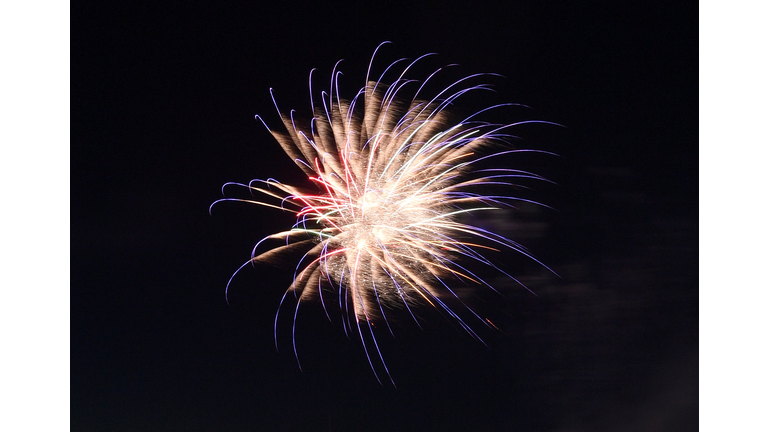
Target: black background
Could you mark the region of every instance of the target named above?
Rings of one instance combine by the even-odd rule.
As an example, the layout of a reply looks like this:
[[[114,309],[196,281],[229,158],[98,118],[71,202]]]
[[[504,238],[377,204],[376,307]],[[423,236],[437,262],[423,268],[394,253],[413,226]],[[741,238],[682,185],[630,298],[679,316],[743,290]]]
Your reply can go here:
[[[698,62],[696,2],[511,2],[504,4],[429,2],[386,3],[146,2],[115,1],[72,4],[71,163],[71,424],[74,431],[192,430],[339,431],[363,430],[550,431],[696,430],[698,426]],[[494,316],[502,330],[482,332],[487,348],[435,315],[420,329],[404,324],[395,336],[382,331],[378,337],[397,388],[377,383],[358,340],[346,338],[338,320],[330,324],[317,304],[307,304],[298,316],[297,341],[303,371],[299,371],[290,346],[290,312],[281,322],[281,352],[275,350],[272,326],[278,304],[292,272],[273,268],[246,269],[232,282],[228,306],[223,295],[226,282],[261,237],[291,225],[291,217],[276,210],[225,203],[207,214],[223,183],[270,177],[299,182],[302,175],[253,115],[262,114],[271,127],[280,127],[267,89],[274,88],[280,108],[306,110],[308,73],[315,66],[324,78],[339,58],[351,93],[357,89],[376,45],[392,40],[378,55],[380,68],[397,58],[439,52],[432,65],[459,63],[462,73],[495,72],[507,78],[494,80],[497,101],[520,102],[532,107],[526,115],[566,126],[525,128],[524,145],[558,153],[538,167],[559,186],[542,188],[537,198],[558,209],[530,215],[544,222],[541,234],[521,240],[563,278],[556,278],[534,265],[521,264],[517,273],[538,295],[512,287],[501,296],[479,295],[480,309]]]

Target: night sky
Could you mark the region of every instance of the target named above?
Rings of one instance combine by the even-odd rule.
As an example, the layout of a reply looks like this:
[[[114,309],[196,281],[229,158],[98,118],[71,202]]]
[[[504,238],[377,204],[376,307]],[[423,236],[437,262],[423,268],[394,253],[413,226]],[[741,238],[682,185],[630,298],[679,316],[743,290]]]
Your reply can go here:
[[[311,2],[112,2],[72,3],[71,23],[71,429],[78,431],[683,431],[698,430],[698,27],[696,2],[480,2]],[[338,318],[329,323],[319,304],[302,304],[295,337],[303,370],[299,370],[290,347],[291,307],[278,324],[278,352],[272,329],[277,306],[293,275],[290,269],[248,266],[233,280],[226,303],[224,286],[260,238],[292,225],[292,215],[271,209],[226,202],[207,212],[226,182],[272,177],[301,184],[302,174],[254,115],[259,114],[275,130],[281,129],[268,89],[273,88],[281,109],[308,112],[308,71],[317,67],[319,89],[338,59],[343,59],[342,94],[359,89],[373,51],[382,41],[392,41],[376,55],[379,71],[395,59],[435,52],[429,67],[458,63],[457,73],[497,72],[486,103],[517,102],[531,107],[514,115],[563,124],[522,128],[517,146],[549,151],[559,155],[521,161],[557,184],[536,186],[530,195],[555,209],[522,209],[503,228],[561,276],[510,252],[500,258],[534,293],[504,281],[499,293],[478,292],[469,300],[483,316],[492,317],[500,331],[479,327],[486,347],[435,311],[422,310],[422,330],[406,319],[396,323],[393,337],[383,329],[376,334],[396,386],[377,383],[358,339],[346,337]]]

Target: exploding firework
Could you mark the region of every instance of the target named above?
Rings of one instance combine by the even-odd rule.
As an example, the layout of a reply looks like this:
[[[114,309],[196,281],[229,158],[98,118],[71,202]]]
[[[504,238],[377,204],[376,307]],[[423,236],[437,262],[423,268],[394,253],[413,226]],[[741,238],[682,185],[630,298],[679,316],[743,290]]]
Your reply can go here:
[[[488,230],[462,222],[464,214],[510,207],[517,201],[528,201],[520,197],[482,192],[502,186],[514,186],[517,179],[546,180],[530,171],[487,167],[488,159],[530,150],[510,149],[508,129],[523,123],[547,123],[530,121],[502,124],[479,121],[480,114],[503,105],[486,108],[460,121],[452,121],[446,108],[468,92],[489,88],[487,84],[469,85],[483,73],[462,78],[430,98],[422,94],[426,86],[443,68],[438,69],[421,82],[407,77],[408,71],[426,55],[408,63],[403,58],[390,65],[378,80],[370,80],[372,58],[364,86],[350,99],[342,99],[339,90],[339,73],[334,67],[329,93],[323,92],[315,105],[310,84],[313,116],[308,124],[299,124],[292,111],[287,116],[278,110],[286,131],[269,131],[317,189],[311,192],[272,179],[226,184],[239,186],[266,196],[266,200],[227,198],[218,201],[243,201],[296,213],[296,222],[291,229],[268,236],[255,245],[251,259],[244,264],[268,263],[286,254],[303,252],[287,294],[295,295],[294,325],[300,302],[317,297],[328,314],[327,303],[338,303],[344,327],[359,334],[369,362],[378,378],[372,359],[377,357],[389,377],[389,373],[374,336],[372,324],[383,321],[389,327],[388,316],[399,310],[417,320],[414,309],[425,304],[447,313],[474,337],[480,338],[446,302],[462,304],[456,285],[491,286],[468,267],[467,261],[479,262],[514,278],[495,266],[485,255],[506,248],[535,260],[520,244]],[[387,85],[382,80],[399,64],[405,65],[400,74]],[[281,246],[256,254],[263,241],[282,241]],[[490,324],[468,309],[484,325]]]

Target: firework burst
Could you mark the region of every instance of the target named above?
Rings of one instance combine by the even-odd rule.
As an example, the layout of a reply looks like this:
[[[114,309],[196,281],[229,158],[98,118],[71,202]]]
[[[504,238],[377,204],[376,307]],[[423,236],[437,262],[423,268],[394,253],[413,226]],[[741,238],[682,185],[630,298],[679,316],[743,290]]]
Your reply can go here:
[[[470,85],[483,73],[462,78],[430,98],[421,93],[442,67],[420,82],[407,77],[408,70],[426,55],[411,62],[400,59],[389,66],[378,80],[370,80],[372,58],[364,86],[352,99],[342,99],[338,84],[340,73],[334,67],[329,92],[322,92],[316,105],[310,88],[313,116],[309,124],[298,124],[292,111],[287,116],[278,109],[286,131],[269,131],[317,189],[311,192],[271,179],[224,185],[236,185],[266,196],[267,200],[225,198],[219,201],[243,201],[296,213],[296,224],[289,230],[267,236],[257,244],[247,264],[268,263],[285,254],[303,252],[287,294],[297,297],[293,324],[301,301],[318,297],[327,313],[328,302],[338,303],[345,329],[359,334],[371,367],[379,379],[373,360],[377,357],[389,377],[371,325],[383,321],[389,327],[387,314],[400,309],[418,321],[413,309],[425,304],[447,313],[474,337],[480,338],[445,302],[450,299],[461,301],[454,288],[458,283],[494,288],[462,263],[469,260],[488,265],[512,278],[492,264],[485,254],[508,248],[535,260],[520,244],[488,230],[461,222],[462,214],[511,207],[520,197],[482,193],[491,186],[514,186],[516,179],[546,180],[530,172],[506,168],[478,168],[478,164],[491,158],[529,150],[509,149],[508,129],[523,123],[547,123],[536,121],[500,124],[478,121],[479,114],[499,106],[489,107],[459,121],[451,121],[446,108],[467,92],[488,89],[488,84]],[[259,245],[268,240],[281,241],[282,245],[258,254]],[[381,80],[400,63],[405,67],[388,85]],[[467,308],[482,324],[489,324]]]

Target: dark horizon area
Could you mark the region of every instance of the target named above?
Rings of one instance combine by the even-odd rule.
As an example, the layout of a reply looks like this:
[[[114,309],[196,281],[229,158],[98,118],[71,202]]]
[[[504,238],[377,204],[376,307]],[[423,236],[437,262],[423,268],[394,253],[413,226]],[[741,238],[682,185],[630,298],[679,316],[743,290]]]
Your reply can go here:
[[[141,5],[127,1],[71,5],[71,429],[79,431],[410,431],[698,431],[699,291],[698,21],[696,4],[657,2],[637,4],[512,2],[502,5],[418,2],[385,5],[167,2]],[[488,72],[495,91],[467,99],[467,107],[512,101],[530,108],[511,111],[514,116],[554,122],[565,126],[529,125],[514,131],[522,138],[513,145],[552,152],[559,156],[529,158],[520,162],[556,184],[536,185],[531,196],[555,209],[525,209],[485,221],[526,246],[560,278],[523,256],[505,252],[496,257],[536,294],[499,278],[500,293],[478,291],[469,302],[500,327],[498,331],[476,325],[487,346],[435,311],[420,310],[422,330],[407,319],[397,319],[392,332],[377,330],[377,340],[397,387],[377,383],[358,338],[347,338],[337,316],[329,322],[319,303],[302,304],[295,331],[302,371],[291,350],[291,305],[280,315],[277,352],[272,330],[278,305],[293,276],[291,270],[261,266],[240,271],[224,297],[225,284],[263,236],[291,227],[293,216],[273,209],[228,202],[207,209],[220,197],[223,183],[273,177],[287,183],[307,181],[254,114],[262,116],[271,129],[282,130],[268,89],[284,112],[309,113],[309,71],[316,67],[315,92],[328,89],[327,78],[338,60],[344,75],[340,92],[351,97],[362,85],[372,53],[384,41],[372,67],[380,74],[390,62],[434,52],[424,70],[455,63],[455,76]]]

